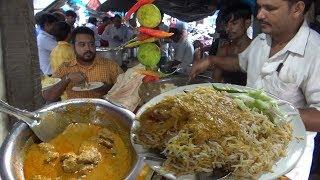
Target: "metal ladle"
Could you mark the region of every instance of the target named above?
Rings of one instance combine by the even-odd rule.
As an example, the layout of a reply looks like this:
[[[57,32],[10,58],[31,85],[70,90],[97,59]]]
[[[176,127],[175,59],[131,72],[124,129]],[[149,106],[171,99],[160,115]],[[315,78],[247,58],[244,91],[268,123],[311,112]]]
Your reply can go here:
[[[55,137],[64,130],[65,125],[66,126],[65,122],[52,120],[52,119],[45,118],[44,116],[37,113],[22,110],[12,106],[1,100],[0,101],[0,111],[7,114],[14,116],[18,119],[26,123],[32,130],[39,139],[44,142],[48,142],[49,141]]]

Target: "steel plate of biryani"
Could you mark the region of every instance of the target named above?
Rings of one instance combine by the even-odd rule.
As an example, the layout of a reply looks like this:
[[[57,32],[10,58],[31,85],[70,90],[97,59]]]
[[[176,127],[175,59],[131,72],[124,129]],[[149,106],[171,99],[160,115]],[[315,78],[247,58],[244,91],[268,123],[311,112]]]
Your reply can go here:
[[[263,174],[273,172],[273,166],[282,158],[287,157],[288,144],[299,137],[293,137],[293,133],[294,129],[289,115],[278,106],[278,101],[259,90],[248,90],[236,88],[222,88],[215,85],[208,84],[205,86],[194,86],[190,88],[174,90],[161,97],[155,98],[154,102],[139,112],[137,117],[136,124],[131,131],[135,138],[132,138],[133,144],[139,144],[145,149],[155,152],[160,153],[165,156],[165,160],[161,166],[160,171],[173,174],[171,177],[178,177],[184,175],[205,172],[211,172],[215,169],[223,169],[227,171],[231,171],[233,176],[257,179]],[[302,153],[306,142],[303,142],[297,157],[294,159],[297,161]],[[298,123],[302,123],[298,113],[293,115],[299,117]],[[305,130],[302,125],[301,134],[304,135]],[[305,141],[302,136],[300,140]],[[285,169],[282,173],[289,170]]]

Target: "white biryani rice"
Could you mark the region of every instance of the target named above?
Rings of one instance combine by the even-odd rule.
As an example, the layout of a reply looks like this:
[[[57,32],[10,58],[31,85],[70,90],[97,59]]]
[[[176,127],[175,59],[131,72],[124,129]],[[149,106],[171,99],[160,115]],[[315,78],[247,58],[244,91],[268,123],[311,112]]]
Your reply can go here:
[[[182,93],[174,96],[168,97],[160,102],[156,105],[148,109],[139,117],[141,127],[137,130],[138,140],[145,148],[152,148],[164,152],[167,158],[163,165],[165,171],[180,175],[198,172],[209,172],[216,168],[223,168],[233,171],[234,176],[257,178],[263,173],[271,171],[273,165],[282,157],[286,155],[287,146],[292,138],[292,126],[288,123],[282,123],[279,125],[274,125],[265,115],[249,110],[241,110],[233,100],[227,96],[226,92],[220,92],[208,87],[203,87],[187,93]]]

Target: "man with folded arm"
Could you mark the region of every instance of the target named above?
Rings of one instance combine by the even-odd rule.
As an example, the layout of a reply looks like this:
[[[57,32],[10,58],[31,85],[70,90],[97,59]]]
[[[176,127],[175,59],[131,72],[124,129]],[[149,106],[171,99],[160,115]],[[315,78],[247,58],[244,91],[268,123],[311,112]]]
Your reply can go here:
[[[257,17],[260,21],[263,34],[258,35],[252,42],[249,47],[237,56],[231,57],[227,57],[211,56],[202,61],[196,61],[193,66],[190,74],[191,78],[211,67],[217,67],[223,70],[232,72],[241,70],[247,73],[247,86],[263,90],[277,96],[282,99],[292,103],[295,107],[299,109],[300,115],[308,131],[320,131],[320,52],[320,35],[314,31],[310,29],[305,19],[305,15],[312,3],[312,0],[256,0],[259,7]],[[307,148],[297,166],[287,176],[292,179],[308,179],[311,164],[313,147],[313,138],[315,133],[308,132]]]

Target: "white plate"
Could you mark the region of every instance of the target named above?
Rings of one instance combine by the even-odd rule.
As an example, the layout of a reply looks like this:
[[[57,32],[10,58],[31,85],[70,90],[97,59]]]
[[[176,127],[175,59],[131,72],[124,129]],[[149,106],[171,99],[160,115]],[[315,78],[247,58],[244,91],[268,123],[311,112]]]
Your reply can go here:
[[[45,77],[45,79],[41,81],[42,86],[42,90],[46,90],[55,85],[59,83],[61,80],[62,79],[58,78]]]
[[[306,130],[302,121],[299,115],[293,115],[289,117],[292,119],[291,123],[293,128],[292,141],[288,145],[285,157],[281,158],[272,168],[272,172],[266,173],[260,176],[259,180],[264,180],[275,179],[287,173],[293,169],[302,155],[306,146]],[[185,90],[192,90],[198,87],[211,87],[212,85],[211,83],[199,84],[180,87],[156,96],[138,110],[136,117],[138,117],[148,108],[155,105],[161,101],[167,96],[172,96],[181,93]],[[152,169],[162,175],[170,179],[195,179],[195,177],[190,175],[176,178],[173,174],[166,174],[160,171],[161,163],[156,161],[145,160],[147,164],[149,164]],[[274,96],[269,94],[269,95],[278,100],[279,108],[288,114],[295,114],[299,111],[294,108],[291,104],[285,101],[279,99]],[[133,123],[131,131],[131,141],[137,153],[137,154],[149,151],[141,146],[143,145],[135,144],[133,139],[135,138],[134,130],[139,127],[139,122],[135,120]],[[224,87],[225,86],[241,89],[249,89],[251,88],[241,86],[221,84],[216,83],[216,86]],[[301,137],[303,139],[297,139]]]
[[[89,91],[97,89],[103,86],[105,84],[101,82],[89,82],[88,85],[88,87],[83,88],[79,86],[75,86],[71,89],[74,91],[80,92],[85,91]]]

